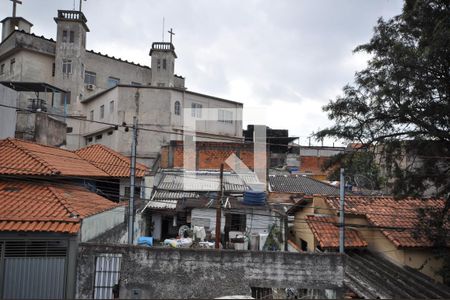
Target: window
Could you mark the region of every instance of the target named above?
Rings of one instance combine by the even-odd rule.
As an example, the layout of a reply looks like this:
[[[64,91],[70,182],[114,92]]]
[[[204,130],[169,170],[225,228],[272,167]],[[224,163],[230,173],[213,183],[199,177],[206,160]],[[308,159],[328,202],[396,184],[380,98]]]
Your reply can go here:
[[[61,105],[64,106],[66,104],[70,104],[71,100],[71,92],[69,91],[65,93],[62,93],[61,96]]]
[[[99,140],[103,139],[102,138],[102,134],[100,134],[95,137],[96,141]]]
[[[87,84],[97,85],[96,84],[96,74],[95,72],[85,71],[84,83]]]
[[[52,77],[56,76],[55,75],[55,67],[56,69],[55,64],[54,62],[52,65]]]
[[[110,101],[109,107],[110,109],[110,113],[113,113],[114,109],[114,101]]]
[[[66,129],[66,133],[72,133],[73,131],[73,127],[67,127]]]
[[[72,73],[72,61],[70,60],[63,60],[63,74],[67,74],[67,75]]]
[[[104,117],[104,105],[101,105],[100,108],[100,119],[103,119]]]
[[[160,70],[161,66],[161,59],[157,59],[157,70]]]
[[[233,112],[225,110],[220,110],[222,109],[218,110],[218,121],[220,122],[232,124],[233,122]]]
[[[178,101],[176,101],[174,105],[174,111],[175,115],[180,115],[180,109],[181,111],[180,102]]]
[[[74,31],[70,31],[70,43],[74,43]]]
[[[67,30],[63,30],[62,41],[64,43],[68,41],[68,34]]]
[[[113,131],[108,131],[107,134],[109,136],[113,135]]]
[[[94,110],[91,110],[90,113],[90,118],[88,119],[93,120],[94,120]]]
[[[12,60],[11,58],[10,65],[10,74],[13,74],[14,73],[15,59],[14,57]]]
[[[167,60],[165,59],[163,59],[163,69],[166,70],[167,66]]]
[[[136,86],[140,86],[143,84],[136,82],[131,82],[131,85]]]
[[[5,64],[2,64],[0,67],[0,75],[3,75],[4,74],[4,70]]]
[[[89,143],[93,141],[93,138],[92,137],[88,137],[87,140],[88,144]]]
[[[108,80],[108,88],[111,88],[119,84],[120,80],[119,78],[111,77],[109,77]]]
[[[308,251],[308,244],[305,240],[301,239],[300,238],[301,246],[301,250],[304,251]]]
[[[230,231],[238,231],[245,232],[246,230],[246,215],[244,214],[230,214]]]
[[[201,118],[202,116],[202,105],[197,103],[192,103],[191,107],[192,109],[191,113],[192,117]]]

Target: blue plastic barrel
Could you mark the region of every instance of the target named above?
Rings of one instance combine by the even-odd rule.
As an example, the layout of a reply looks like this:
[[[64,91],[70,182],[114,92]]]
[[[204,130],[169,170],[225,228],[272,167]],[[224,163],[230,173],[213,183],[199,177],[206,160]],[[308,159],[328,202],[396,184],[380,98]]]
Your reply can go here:
[[[266,200],[266,194],[265,192],[257,191],[246,191],[245,193],[244,191],[244,196],[243,203],[246,205],[251,205],[255,206],[260,205],[264,205]]]
[[[143,236],[145,237],[139,237],[137,243],[139,245],[147,246],[152,247],[153,245],[153,237],[147,237]]]

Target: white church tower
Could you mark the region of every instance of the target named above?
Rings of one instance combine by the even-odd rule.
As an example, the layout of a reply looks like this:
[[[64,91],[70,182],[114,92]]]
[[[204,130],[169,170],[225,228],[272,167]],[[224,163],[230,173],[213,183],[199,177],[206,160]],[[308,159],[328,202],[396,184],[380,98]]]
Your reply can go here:
[[[76,11],[58,10],[58,16],[54,19],[57,24],[56,53],[55,58],[55,67],[54,65],[56,85],[70,92],[67,102],[70,113],[81,114],[81,106],[80,102],[83,98],[84,84],[86,47],[86,34],[89,30],[86,24],[87,20],[82,11]]]
[[[170,42],[157,42],[153,43],[150,51],[152,76],[151,83],[152,86],[165,87],[175,87],[174,69],[175,61],[177,57],[174,46],[172,43],[172,37],[173,33],[172,28],[169,32],[171,35]]]

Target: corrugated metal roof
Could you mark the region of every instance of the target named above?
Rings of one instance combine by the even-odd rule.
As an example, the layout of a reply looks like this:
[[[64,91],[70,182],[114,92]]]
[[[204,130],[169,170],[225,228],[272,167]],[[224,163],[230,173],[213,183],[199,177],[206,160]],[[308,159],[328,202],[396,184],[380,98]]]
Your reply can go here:
[[[281,192],[302,193],[306,195],[312,195],[316,194],[325,195],[339,195],[339,190],[338,188],[314,179],[304,176],[296,176],[293,175],[289,176],[269,176],[270,187],[272,192]]]
[[[148,209],[147,208],[151,209],[174,210],[175,210],[177,205],[178,200],[150,200],[146,205],[144,209]]]
[[[161,190],[199,192],[219,191],[220,180],[220,176],[219,172],[208,172],[201,171],[197,172],[163,172],[160,182],[157,184],[156,189]],[[248,184],[258,183],[258,180],[254,174],[239,175],[230,173],[224,173],[223,181],[224,183],[224,190],[227,192],[243,192],[249,189]]]

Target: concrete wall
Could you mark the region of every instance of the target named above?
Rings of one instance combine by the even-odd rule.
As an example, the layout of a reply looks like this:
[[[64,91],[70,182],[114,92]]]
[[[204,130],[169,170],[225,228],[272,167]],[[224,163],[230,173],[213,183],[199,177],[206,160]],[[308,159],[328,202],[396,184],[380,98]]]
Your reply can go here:
[[[115,227],[124,222],[125,216],[125,206],[121,206],[114,209],[106,211],[105,212],[88,217],[82,220],[82,224],[80,234],[80,238],[81,242],[83,242],[91,240],[105,232]]]
[[[151,248],[132,246],[120,246],[93,244],[80,244],[78,259],[76,298],[83,299],[92,298],[93,292],[95,268],[95,257],[103,253],[122,254],[120,278],[120,298],[127,299],[133,298],[133,294],[140,294],[140,298],[211,298],[228,295],[251,295],[251,287],[288,288],[340,289],[343,285],[345,257],[334,253],[320,254],[312,253],[304,254],[281,252],[221,251],[202,249],[185,249]]]
[[[0,107],[0,139],[4,139],[10,137],[14,137],[15,135],[16,120],[17,116],[16,109],[13,109],[4,107]],[[0,104],[11,106],[16,106],[17,93],[13,90],[9,89],[2,85],[0,85]]]

